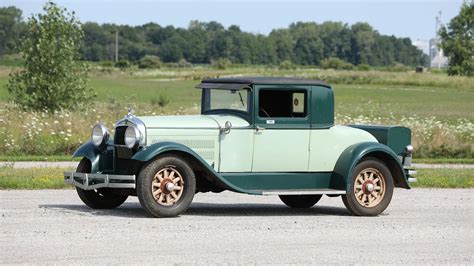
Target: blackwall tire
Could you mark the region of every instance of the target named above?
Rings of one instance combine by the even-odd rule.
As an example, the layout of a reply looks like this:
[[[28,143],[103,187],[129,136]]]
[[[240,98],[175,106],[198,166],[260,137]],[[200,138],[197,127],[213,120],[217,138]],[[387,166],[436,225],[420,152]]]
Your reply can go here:
[[[279,195],[279,197],[284,204],[292,208],[298,208],[300,209],[305,208],[309,208],[313,206],[321,199],[322,195]]]
[[[394,186],[393,178],[388,168],[381,160],[374,158],[368,158],[357,164],[348,180],[346,194],[341,196],[344,204],[351,214],[358,216],[376,216],[382,213],[388,206],[391,200],[393,194]]]
[[[178,216],[187,210],[193,199],[196,189],[196,182],[194,172],[184,160],[178,156],[174,155],[168,155],[158,158],[144,166],[139,175],[137,181],[137,194],[141,205],[148,214],[154,217],[173,217]]]
[[[124,203],[129,196],[123,195],[114,194],[112,189],[106,188],[102,188],[94,190],[84,190],[76,186],[76,191],[81,200],[88,206],[93,209],[113,209],[118,207]],[[76,172],[83,173],[91,173],[91,163],[87,158],[83,158],[80,162],[77,168]]]

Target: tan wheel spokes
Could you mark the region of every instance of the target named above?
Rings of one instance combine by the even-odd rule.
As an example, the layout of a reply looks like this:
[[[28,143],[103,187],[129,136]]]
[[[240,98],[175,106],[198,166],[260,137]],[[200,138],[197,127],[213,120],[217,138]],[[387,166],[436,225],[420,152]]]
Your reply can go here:
[[[366,168],[359,173],[356,178],[354,184],[354,193],[358,203],[365,207],[376,207],[382,200],[385,194],[385,178],[380,171],[374,168]]]
[[[184,180],[182,176],[179,172],[174,166],[170,165],[166,166],[156,173],[152,181],[152,193],[155,200],[161,205],[170,206],[178,202],[182,195],[184,190]]]

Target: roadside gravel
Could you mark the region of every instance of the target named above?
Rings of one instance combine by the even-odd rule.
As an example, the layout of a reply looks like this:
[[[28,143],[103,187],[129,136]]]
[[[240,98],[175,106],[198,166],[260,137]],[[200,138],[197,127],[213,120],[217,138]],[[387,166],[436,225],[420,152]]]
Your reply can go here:
[[[474,189],[416,189],[408,190],[396,189],[390,207],[379,217],[359,217],[349,216],[339,198],[323,197],[315,207],[305,210],[296,210],[285,207],[277,197],[251,196],[227,192],[216,194],[197,194],[188,212],[178,218],[164,219],[149,218],[141,208],[136,198],[131,198],[122,206],[114,210],[92,210],[86,207],[72,190],[42,190],[32,191],[22,190],[0,191],[0,264],[183,264],[329,264],[474,264],[474,258]]]

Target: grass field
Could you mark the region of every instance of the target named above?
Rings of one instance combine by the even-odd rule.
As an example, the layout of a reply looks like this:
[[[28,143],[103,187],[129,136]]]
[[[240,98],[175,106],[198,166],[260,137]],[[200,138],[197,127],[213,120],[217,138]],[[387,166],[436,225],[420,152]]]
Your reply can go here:
[[[245,67],[222,70],[199,66],[193,68],[163,69],[151,71],[96,69],[91,77],[90,85],[98,95],[97,100],[87,112],[71,112],[65,111],[54,115],[25,113],[17,110],[10,104],[6,102],[8,94],[4,85],[7,81],[9,69],[0,68],[0,105],[0,148],[0,153],[8,156],[27,155],[55,155],[68,154],[89,137],[91,125],[101,121],[112,128],[114,122],[126,114],[126,106],[133,106],[137,115],[184,114],[194,114],[199,112],[200,98],[200,91],[194,88],[202,78],[209,77],[246,75],[247,76],[290,76],[322,79],[329,82],[334,87],[336,106],[336,121],[340,124],[399,124],[413,128],[413,139],[418,157],[441,157],[474,158],[474,78],[458,77],[449,77],[445,74],[404,72],[360,71],[340,71],[305,68],[294,70],[283,70],[267,67]],[[170,103],[163,107],[158,106],[157,102],[160,97],[168,98]]]
[[[71,186],[64,184],[63,173],[66,169],[58,168],[42,168],[20,169],[14,169],[10,167],[0,167],[0,189],[54,189],[71,188]],[[437,188],[474,188],[474,171],[471,169],[419,169],[417,176],[418,182],[412,184],[412,187]]]

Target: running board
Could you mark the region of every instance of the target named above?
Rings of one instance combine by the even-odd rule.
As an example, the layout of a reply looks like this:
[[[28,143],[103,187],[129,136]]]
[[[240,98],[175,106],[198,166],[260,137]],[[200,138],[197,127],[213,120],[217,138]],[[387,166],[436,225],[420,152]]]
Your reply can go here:
[[[346,194],[345,190],[324,189],[315,189],[313,190],[269,190],[263,191],[262,190],[261,195],[324,195],[322,194],[329,195],[339,195]]]

